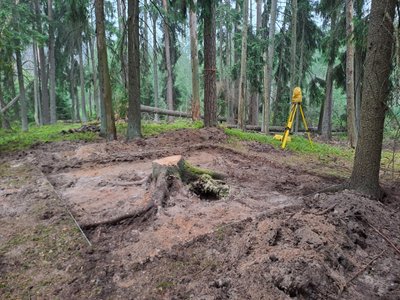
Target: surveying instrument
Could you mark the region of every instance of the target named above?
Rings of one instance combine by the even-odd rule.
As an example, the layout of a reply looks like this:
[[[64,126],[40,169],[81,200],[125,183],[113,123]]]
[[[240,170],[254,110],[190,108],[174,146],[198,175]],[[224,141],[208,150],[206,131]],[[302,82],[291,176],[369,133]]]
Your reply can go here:
[[[281,149],[285,149],[287,143],[290,139],[289,134],[292,128],[295,118],[297,110],[299,110],[301,115],[305,130],[307,133],[309,142],[312,146],[312,142],[310,134],[305,117],[302,106],[302,95],[301,88],[299,87],[295,87],[293,91],[293,93],[291,103],[291,107],[288,120],[285,129],[283,136],[279,135],[275,135],[274,138],[278,140],[281,140]]]

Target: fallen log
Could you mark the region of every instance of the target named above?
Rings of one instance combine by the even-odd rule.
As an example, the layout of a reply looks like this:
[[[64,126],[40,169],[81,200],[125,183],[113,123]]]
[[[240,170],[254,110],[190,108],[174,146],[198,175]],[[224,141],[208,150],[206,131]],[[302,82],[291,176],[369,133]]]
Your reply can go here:
[[[158,114],[172,116],[186,118],[192,118],[192,116],[190,112],[184,112],[171,110],[153,107],[149,106],[141,105],[141,112],[144,112]],[[222,117],[218,117],[218,121],[226,121],[226,118]],[[204,119],[204,116],[201,116],[202,119]]]

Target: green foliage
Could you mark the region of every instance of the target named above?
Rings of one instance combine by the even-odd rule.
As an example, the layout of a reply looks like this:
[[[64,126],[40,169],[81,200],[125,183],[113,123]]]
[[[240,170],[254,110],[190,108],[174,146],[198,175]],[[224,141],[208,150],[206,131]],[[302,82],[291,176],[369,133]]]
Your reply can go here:
[[[15,131],[11,132],[6,132],[0,129],[0,153],[4,152],[8,152],[27,149],[35,145],[35,144],[52,142],[64,140],[80,140],[91,141],[95,140],[98,136],[97,134],[89,132],[90,133],[75,133],[63,135],[61,133],[62,130],[66,130],[74,128],[79,128],[81,124],[71,124],[67,125],[62,123],[58,123],[55,125],[51,125],[39,127],[35,126],[31,126],[29,132],[23,132],[19,129]]]

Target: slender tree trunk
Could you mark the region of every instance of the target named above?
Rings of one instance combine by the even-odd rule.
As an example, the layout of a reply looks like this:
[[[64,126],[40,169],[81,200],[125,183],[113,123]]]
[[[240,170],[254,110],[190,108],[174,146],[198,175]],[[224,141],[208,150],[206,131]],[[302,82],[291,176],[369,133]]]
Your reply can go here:
[[[97,43],[99,70],[99,74],[101,78],[100,83],[101,81],[102,97],[101,101],[104,108],[104,120],[105,136],[107,140],[117,140],[116,130],[112,105],[112,94],[109,71],[108,65],[107,50],[105,35],[105,27],[104,20],[105,22],[104,10],[104,0],[95,0],[96,28]]]
[[[216,90],[216,3],[212,0],[205,0],[203,5],[205,10],[204,21],[204,125],[207,127],[215,127],[217,124],[217,113]]]
[[[88,118],[91,119],[93,115],[93,109],[92,92],[92,84],[89,84],[88,93]],[[89,68],[90,64],[90,50],[89,52],[90,45],[89,47],[90,42],[89,40],[86,44],[86,49],[87,65]],[[89,82],[91,83],[90,80]]]
[[[81,102],[81,113],[82,117],[81,119],[83,123],[87,122],[86,104],[85,87],[84,69],[83,54],[83,42],[81,37],[81,39],[79,49],[79,62],[80,78],[80,82]]]
[[[54,26],[53,9],[53,0],[48,0],[48,10],[49,32],[48,46],[49,66],[49,75],[50,109],[50,123],[53,124],[57,122],[56,111],[56,81],[55,48]]]
[[[190,37],[191,53],[192,75],[192,120],[194,121],[200,119],[200,86],[199,67],[198,50],[197,27],[197,19],[196,12],[192,6],[190,12]],[[195,5],[197,1],[194,1]]]
[[[297,0],[292,0],[291,7],[291,31],[292,29],[291,38],[291,53],[290,76],[290,94],[292,94],[292,92],[295,87],[297,81],[298,75],[296,71],[297,51],[297,9],[298,5],[297,4]],[[294,130],[297,134],[298,130],[299,118],[299,114],[296,114],[295,126],[295,130]]]
[[[154,105],[157,109],[159,105],[159,93],[158,88],[159,90],[158,79],[158,65],[157,44],[157,13],[153,13],[152,20],[153,18],[153,87],[154,101]],[[154,116],[154,121],[157,122],[159,121],[159,115],[156,113]]]
[[[38,63],[37,44],[34,40],[33,45],[33,55],[34,75],[34,104],[34,113],[35,123],[38,125],[42,125],[41,109],[40,108],[41,106],[39,92],[39,80]]]
[[[99,91],[98,84],[97,67],[95,59],[94,42],[94,38],[92,38],[89,42],[90,58],[91,56],[92,70],[93,90],[93,97],[94,107],[97,117],[100,117],[100,108]]]
[[[128,108],[128,122],[127,139],[129,140],[141,137],[141,122],[140,99],[140,55],[139,32],[139,0],[128,0],[128,64],[129,68],[128,79],[129,105]]]
[[[164,28],[165,48],[166,67],[167,69],[167,101],[168,109],[173,110],[174,110],[173,93],[173,77],[172,72],[171,55],[170,51],[171,51],[170,39],[169,26],[165,18],[163,24]],[[163,5],[165,12],[168,12],[168,4],[167,0],[163,0]],[[173,121],[173,117],[169,117],[168,119],[171,123]]]
[[[304,60],[305,40],[305,19],[303,14],[302,27],[301,37],[300,48],[299,69],[298,74],[297,81],[295,84],[300,87],[301,87],[303,82],[304,76],[303,71],[304,73]]]
[[[321,136],[323,140],[330,140],[332,136],[332,121],[333,99],[332,97],[333,93],[333,65],[329,63],[326,75],[326,83],[325,98],[323,114],[321,132]]]
[[[126,41],[125,37],[126,33],[126,29],[125,0],[117,0],[117,5],[118,23],[119,31],[122,36],[121,37],[120,57],[121,69],[121,80],[124,87],[126,88],[128,83],[127,74],[127,57],[125,49],[126,45]]]
[[[42,118],[42,122],[46,125],[50,123],[50,112],[49,101],[48,80],[46,58],[44,49],[41,44],[39,47],[39,60],[40,70],[41,92],[41,104]],[[40,9],[39,0],[35,0],[35,10],[37,18],[37,27],[40,33],[42,31],[42,27],[40,21]]]
[[[270,113],[270,101],[271,95],[272,77],[273,63],[275,48],[275,30],[276,26],[277,6],[277,0],[272,0],[271,5],[271,16],[269,30],[269,35],[268,54],[264,54],[264,58],[267,64],[264,67],[264,103],[263,132],[269,133]]]
[[[358,139],[360,128],[360,119],[361,109],[362,95],[362,91],[363,63],[361,52],[356,50],[355,55],[355,109],[355,119],[356,131],[357,141]]]
[[[71,59],[70,78],[70,90],[71,100],[72,114],[72,118],[74,122],[76,122],[80,121],[80,119],[78,107],[78,98],[76,92],[75,67],[75,63],[74,56],[75,55],[71,54]]]
[[[390,91],[390,77],[392,61],[393,37],[393,21],[397,0],[372,0],[370,19],[367,41],[368,48],[365,63],[363,98],[361,109],[361,124],[360,133],[356,149],[353,169],[350,181],[350,188],[354,189],[379,199],[384,195],[379,184],[379,176],[381,157],[385,113]]]
[[[24,80],[22,65],[22,61],[21,54],[20,50],[16,50],[16,58],[17,72],[19,88],[20,95],[19,99],[20,105],[20,113],[21,117],[22,131],[28,131],[28,126],[27,107],[25,91]]]
[[[297,44],[297,0],[290,0],[292,1],[291,8],[291,54],[290,75],[290,92],[291,94],[293,90],[297,81],[296,64],[297,50],[296,52]]]
[[[246,84],[247,78],[246,74],[247,70],[247,36],[248,22],[249,0],[244,0],[243,5],[243,21],[242,30],[241,63],[239,87],[239,94],[238,117],[238,127],[243,130],[245,129],[246,121],[246,100],[245,96],[246,90]]]
[[[356,126],[355,121],[355,104],[354,93],[355,89],[354,78],[354,54],[355,50],[354,41],[353,9],[353,0],[346,0],[346,36],[347,40],[346,53],[346,87],[347,109],[347,127],[348,139],[351,147],[354,148],[357,142]]]
[[[328,65],[327,69],[326,78],[326,88],[325,93],[324,112],[322,122],[321,135],[322,139],[326,140],[330,140],[332,136],[332,122],[333,100],[333,71],[334,63],[336,55],[335,44],[334,45],[336,36],[334,31],[335,31],[337,19],[337,13],[333,12],[331,16],[331,35],[329,43]]]

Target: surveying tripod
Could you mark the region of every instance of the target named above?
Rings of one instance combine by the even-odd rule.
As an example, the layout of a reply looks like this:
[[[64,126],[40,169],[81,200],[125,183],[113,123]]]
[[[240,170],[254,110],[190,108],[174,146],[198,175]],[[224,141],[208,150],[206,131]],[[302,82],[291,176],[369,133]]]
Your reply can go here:
[[[294,122],[295,117],[297,109],[299,109],[301,115],[305,130],[306,130],[310,144],[312,145],[312,142],[310,134],[305,117],[301,103],[302,103],[302,95],[301,88],[299,87],[295,87],[293,91],[293,93],[290,112],[286,127],[283,135],[282,140],[281,149],[285,149],[288,139],[290,131]]]

